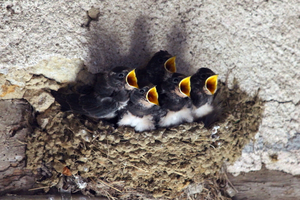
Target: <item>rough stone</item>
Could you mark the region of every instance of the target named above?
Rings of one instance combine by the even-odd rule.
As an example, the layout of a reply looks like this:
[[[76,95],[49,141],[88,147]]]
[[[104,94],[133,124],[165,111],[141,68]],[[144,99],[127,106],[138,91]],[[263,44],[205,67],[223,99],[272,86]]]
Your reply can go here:
[[[54,103],[55,99],[47,92],[45,92],[37,90],[38,91],[32,90],[26,90],[26,92],[23,97],[25,99],[34,107],[36,111],[41,112],[45,111],[46,110]]]
[[[40,74],[41,74],[48,78],[53,79],[60,83],[66,83],[75,81],[76,77],[78,73],[83,67],[83,61],[79,59],[70,59],[55,57],[51,57],[49,60],[45,60],[33,67],[31,73],[39,75]]]
[[[25,168],[26,160],[25,150],[26,148],[26,138],[32,131],[31,125],[33,118],[32,108],[26,101],[22,100],[0,100],[0,153],[0,195],[5,194],[11,192],[17,192],[26,191],[31,188],[32,188],[35,183],[35,180],[31,171]]]
[[[53,57],[49,60],[41,61],[38,65],[24,69],[13,68],[6,70],[0,70],[0,82],[1,86],[0,91],[0,99],[21,99],[23,98],[29,101],[36,111],[42,112],[49,108],[52,103],[54,102],[54,98],[49,94],[49,89],[57,90],[65,84],[75,81],[79,72],[86,71],[83,65],[83,62],[79,59],[70,59]]]

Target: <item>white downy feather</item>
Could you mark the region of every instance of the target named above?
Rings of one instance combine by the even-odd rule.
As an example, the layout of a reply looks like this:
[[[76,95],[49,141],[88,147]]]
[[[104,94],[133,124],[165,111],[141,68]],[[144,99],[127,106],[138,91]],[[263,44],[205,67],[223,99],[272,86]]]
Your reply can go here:
[[[133,115],[129,112],[125,113],[122,118],[118,123],[119,126],[130,126],[135,128],[135,130],[140,132],[143,131],[147,130],[151,130],[155,129],[155,125],[153,121],[153,117],[151,115],[147,115],[141,118]]]
[[[177,112],[171,111],[168,112],[167,115],[160,119],[159,124],[159,126],[164,127],[173,126],[171,125],[176,125],[180,124],[184,122],[192,122],[193,120],[193,118],[192,113],[190,108],[184,107],[183,109]]]
[[[203,105],[196,109],[194,106],[193,110],[193,114],[196,119],[199,118],[200,118],[210,113],[211,111],[212,113],[213,107],[213,106],[206,103],[206,104]]]

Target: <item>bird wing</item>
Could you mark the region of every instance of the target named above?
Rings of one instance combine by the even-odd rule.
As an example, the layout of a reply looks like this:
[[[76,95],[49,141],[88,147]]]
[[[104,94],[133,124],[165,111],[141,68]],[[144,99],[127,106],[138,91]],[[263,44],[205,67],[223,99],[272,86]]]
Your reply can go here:
[[[94,93],[86,95],[78,94],[75,93],[71,94],[63,94],[56,91],[51,91],[52,95],[54,96],[56,100],[61,106],[61,110],[64,111],[70,111],[81,114],[96,118],[110,118],[115,117],[115,113],[118,109],[119,108],[119,104],[117,101],[110,97],[106,97],[102,98],[101,97],[94,94]]]
[[[87,113],[86,115],[97,118],[111,118],[115,117],[116,113],[115,113],[119,108],[119,102],[114,99],[115,98],[110,97],[106,97],[104,98],[92,96],[91,97],[85,96],[80,98],[80,104],[82,105],[82,109]]]

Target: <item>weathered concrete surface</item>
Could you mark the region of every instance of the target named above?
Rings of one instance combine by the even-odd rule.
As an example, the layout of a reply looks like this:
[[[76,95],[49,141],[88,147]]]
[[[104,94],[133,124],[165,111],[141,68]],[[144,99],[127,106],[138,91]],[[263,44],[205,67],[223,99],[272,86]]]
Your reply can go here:
[[[275,169],[299,175],[300,149],[299,137],[300,133],[300,21],[300,2],[296,0],[273,1],[269,0],[243,1],[210,0],[206,1],[136,1],[132,0],[124,1],[111,0],[107,1],[56,1],[51,2],[41,0],[37,1],[1,1],[0,24],[0,73],[8,74],[10,68],[24,68],[36,65],[44,60],[51,60],[53,56],[71,60],[80,59],[94,72],[118,65],[127,65],[135,68],[145,63],[156,50],[165,49],[177,56],[179,72],[193,72],[200,67],[208,67],[220,74],[220,78],[224,80],[227,73],[231,68],[229,80],[235,77],[239,80],[242,89],[253,95],[260,87],[260,95],[266,102],[266,106],[262,124],[254,142],[246,147],[240,160],[227,168],[231,172],[237,174],[243,171],[259,170],[264,162],[268,169]],[[93,6],[101,11],[98,21],[91,21],[89,28],[84,25],[88,22],[87,12]],[[277,155],[277,161],[273,162],[271,158]]]

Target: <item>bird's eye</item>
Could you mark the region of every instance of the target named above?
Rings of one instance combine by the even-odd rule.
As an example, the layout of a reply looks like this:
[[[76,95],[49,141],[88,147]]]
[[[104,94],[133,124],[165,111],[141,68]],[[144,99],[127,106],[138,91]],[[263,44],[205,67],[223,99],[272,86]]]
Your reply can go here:
[[[200,74],[200,78],[202,79],[206,79],[207,77],[207,75],[205,74]]]
[[[178,78],[174,78],[173,81],[173,83],[178,84],[179,83],[179,79]]]
[[[118,75],[119,78],[124,78],[126,76],[122,73],[121,73],[119,74]]]
[[[158,59],[159,64],[160,63],[164,63],[165,62],[164,59],[160,58],[161,59]]]
[[[145,89],[140,89],[139,92],[140,94],[144,94],[145,93]]]

